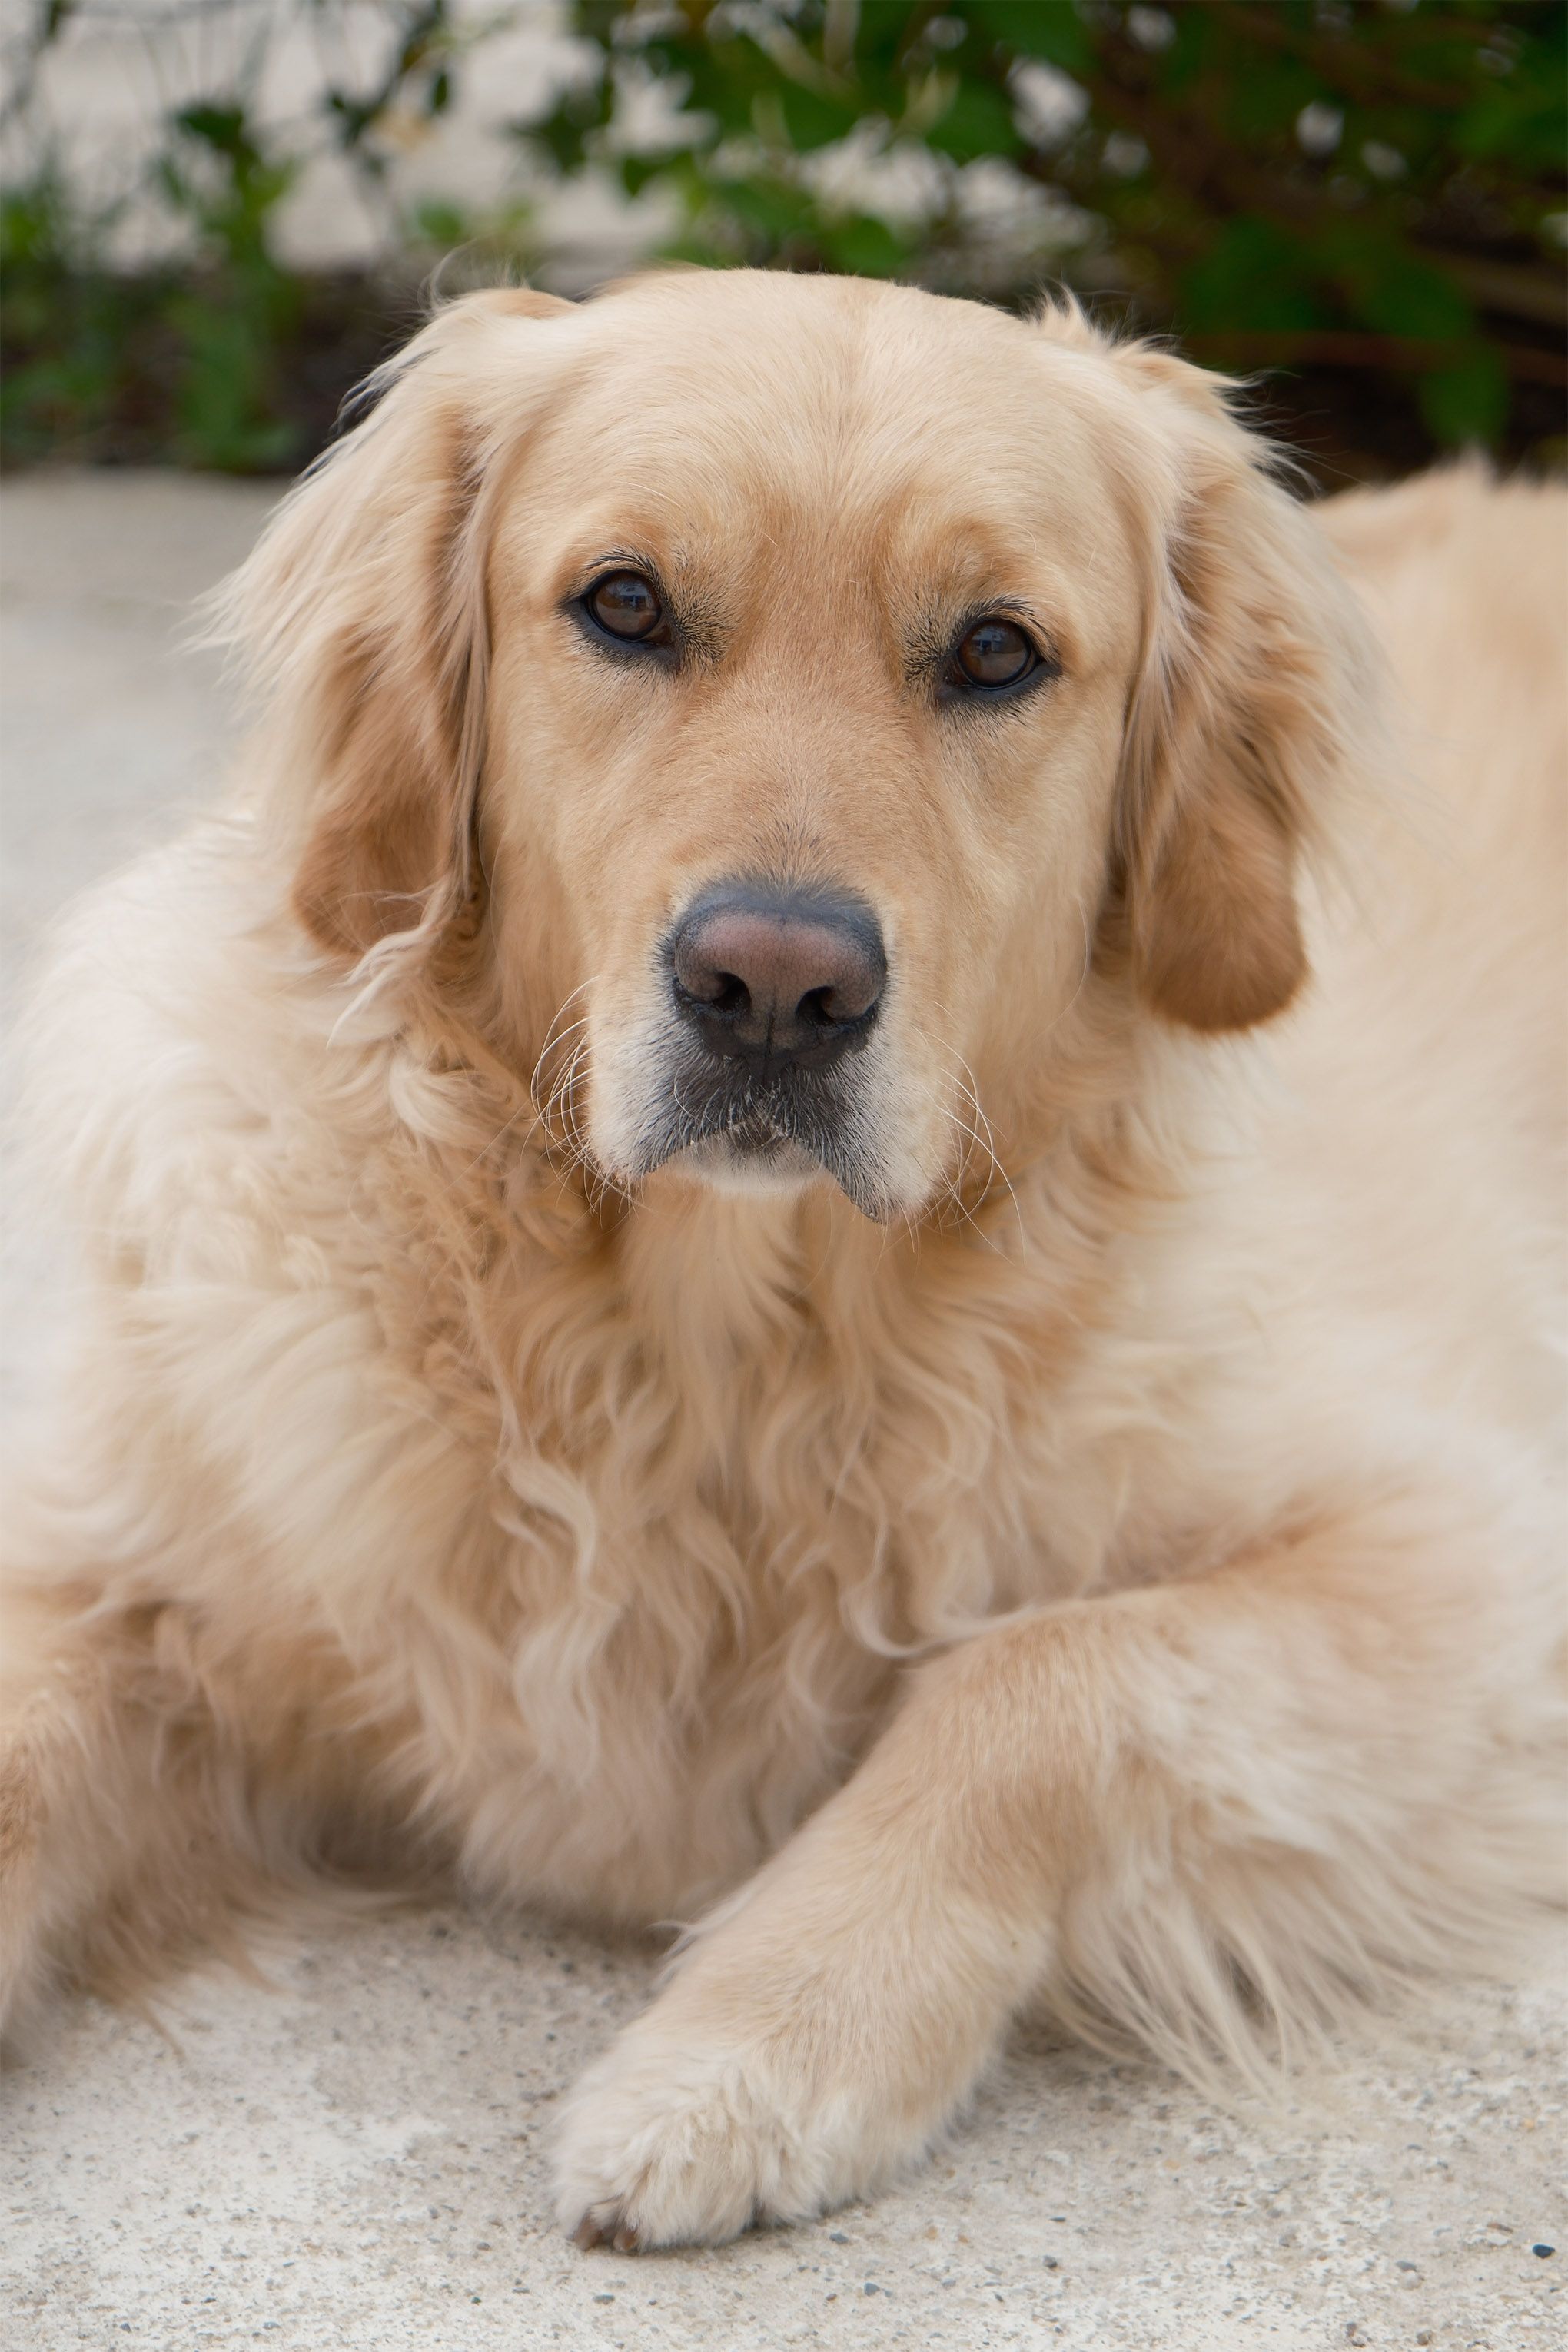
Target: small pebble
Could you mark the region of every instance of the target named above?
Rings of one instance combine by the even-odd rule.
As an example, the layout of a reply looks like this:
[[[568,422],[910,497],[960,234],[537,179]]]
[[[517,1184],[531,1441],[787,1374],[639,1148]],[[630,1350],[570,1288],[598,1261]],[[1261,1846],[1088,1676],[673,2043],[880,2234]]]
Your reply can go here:
[[[829,2242],[837,2244],[847,2244],[850,2241],[846,2233],[837,2231],[829,2234]]]
[[[876,2294],[879,2290],[876,2283],[868,2280],[864,2284],[863,2293],[868,2295]]]
[[[1552,2255],[1555,2251],[1553,2246],[1544,2243],[1534,2243],[1531,2248],[1532,2254],[1543,2259]]]

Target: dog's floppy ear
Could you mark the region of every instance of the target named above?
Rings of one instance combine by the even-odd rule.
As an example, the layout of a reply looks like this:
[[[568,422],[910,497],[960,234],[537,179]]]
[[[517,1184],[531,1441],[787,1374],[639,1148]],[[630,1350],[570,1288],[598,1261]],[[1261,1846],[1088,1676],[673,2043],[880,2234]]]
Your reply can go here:
[[[518,419],[508,385],[527,380],[518,344],[519,327],[574,308],[528,289],[495,289],[453,301],[355,396],[349,432],[331,447],[279,509],[252,556],[222,596],[216,634],[236,643],[268,699],[265,782],[292,867],[295,908],[318,944],[353,961],[386,941],[423,950],[447,935],[477,898],[474,816],[484,757],[489,630],[485,564],[501,455]]]
[[[1272,477],[1265,449],[1235,422],[1217,380],[1161,352],[1132,346],[1110,353],[1135,383],[1145,420],[1153,425],[1160,488],[1151,506],[1159,519],[1147,548],[1145,644],[1127,729],[1116,847],[1118,917],[1142,999],[1166,1017],[1201,1032],[1238,1030],[1268,1019],[1289,1003],[1307,974],[1296,885],[1301,850],[1325,835],[1337,787],[1347,773],[1367,705],[1366,672],[1352,610],[1313,520]]]

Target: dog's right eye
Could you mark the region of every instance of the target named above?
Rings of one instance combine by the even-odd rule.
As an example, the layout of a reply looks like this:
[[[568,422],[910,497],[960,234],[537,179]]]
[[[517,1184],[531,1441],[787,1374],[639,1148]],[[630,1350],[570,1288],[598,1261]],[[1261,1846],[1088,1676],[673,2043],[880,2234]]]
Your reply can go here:
[[[669,643],[668,625],[663,604],[651,582],[642,573],[625,569],[605,575],[591,585],[582,599],[584,610],[601,631],[620,643],[638,645]]]

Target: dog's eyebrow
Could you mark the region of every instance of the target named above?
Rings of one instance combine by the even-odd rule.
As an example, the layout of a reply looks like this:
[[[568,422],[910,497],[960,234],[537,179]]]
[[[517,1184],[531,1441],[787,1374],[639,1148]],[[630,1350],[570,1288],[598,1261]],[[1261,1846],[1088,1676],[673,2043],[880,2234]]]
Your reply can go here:
[[[658,561],[647,551],[625,544],[604,549],[592,556],[574,562],[563,575],[559,587],[559,601],[567,604],[582,594],[595,580],[615,570],[633,570],[646,574],[661,593],[668,593],[668,583]]]

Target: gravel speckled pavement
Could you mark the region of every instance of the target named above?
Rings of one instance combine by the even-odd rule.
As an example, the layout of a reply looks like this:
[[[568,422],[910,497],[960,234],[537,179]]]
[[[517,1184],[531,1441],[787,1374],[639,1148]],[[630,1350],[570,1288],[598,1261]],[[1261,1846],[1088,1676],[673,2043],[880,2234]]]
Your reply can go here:
[[[1114,2064],[1021,2032],[964,2128],[930,2168],[876,2205],[710,2252],[629,2259],[576,2253],[550,2223],[547,2148],[553,2102],[647,1993],[658,1956],[525,1923],[426,1913],[315,1927],[268,1959],[271,1989],[216,1974],[178,1987],[162,2034],[150,2024],[86,2004],[68,2011],[0,2091],[0,2343],[10,2352],[142,2345],[155,2352],[256,2344],[297,2352],[531,2352],[537,2347],[763,2352],[765,2347],[1066,2347],[1069,2352],[1324,2352],[1346,2345],[1490,2352],[1568,2344],[1564,1968],[1559,1943],[1511,1987],[1447,1986],[1420,2017],[1348,2053],[1334,2079],[1300,2086],[1286,2113],[1219,2113],[1152,2068]],[[256,488],[151,475],[27,478],[0,496],[3,895],[7,991],[52,908],[213,793],[227,721],[213,667],[174,648],[183,606],[244,551],[268,500]],[[5,1410],[26,1401],[34,1339],[49,1322],[48,1265],[15,1244],[8,1257]]]

